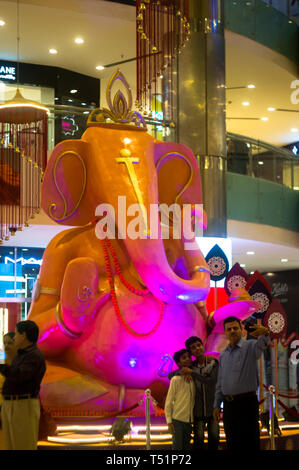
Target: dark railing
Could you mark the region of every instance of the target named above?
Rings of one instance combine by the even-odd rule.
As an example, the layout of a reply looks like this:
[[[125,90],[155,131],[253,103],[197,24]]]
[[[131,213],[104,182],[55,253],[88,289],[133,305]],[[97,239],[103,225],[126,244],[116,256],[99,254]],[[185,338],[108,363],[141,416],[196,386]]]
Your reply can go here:
[[[257,178],[261,178],[284,185],[295,190],[299,190],[299,156],[296,156],[288,150],[269,144],[269,143],[232,133],[227,133],[227,170],[233,173],[243,174]]]
[[[299,190],[299,157],[290,151],[263,141],[232,133],[227,133],[227,169],[229,172],[242,174],[257,178],[262,178],[277,183],[282,184],[294,190]],[[52,150],[58,138],[54,139],[54,127],[57,135],[57,122],[62,127],[64,117],[69,127],[65,126],[59,134],[58,140],[74,138],[80,138],[86,127],[88,114],[92,109],[85,107],[81,107],[62,105],[51,105],[46,107],[50,108],[49,125],[49,136],[53,136],[49,140],[49,150]],[[170,123],[163,123],[147,117],[145,120],[147,124],[149,133],[160,140],[175,141],[175,133]]]

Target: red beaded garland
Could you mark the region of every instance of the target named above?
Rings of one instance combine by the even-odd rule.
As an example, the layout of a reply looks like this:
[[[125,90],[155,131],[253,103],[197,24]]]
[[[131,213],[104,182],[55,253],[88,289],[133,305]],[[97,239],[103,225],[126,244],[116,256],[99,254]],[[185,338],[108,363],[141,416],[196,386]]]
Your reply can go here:
[[[110,286],[111,296],[114,309],[117,316],[120,321],[128,333],[134,336],[141,338],[146,338],[150,336],[156,332],[160,325],[164,315],[164,310],[165,306],[163,301],[156,299],[160,306],[160,312],[158,320],[155,326],[149,332],[145,333],[139,333],[135,331],[131,328],[123,317],[119,307],[114,285],[114,279],[112,273],[108,249],[109,250],[117,273],[121,281],[125,286],[129,290],[133,293],[140,296],[144,296],[149,294],[149,289],[137,289],[128,283],[125,279],[123,275],[122,270],[120,266],[119,261],[110,240],[107,238],[103,240],[100,240],[103,250],[106,269],[108,279]],[[96,226],[97,220],[93,220],[92,224]]]

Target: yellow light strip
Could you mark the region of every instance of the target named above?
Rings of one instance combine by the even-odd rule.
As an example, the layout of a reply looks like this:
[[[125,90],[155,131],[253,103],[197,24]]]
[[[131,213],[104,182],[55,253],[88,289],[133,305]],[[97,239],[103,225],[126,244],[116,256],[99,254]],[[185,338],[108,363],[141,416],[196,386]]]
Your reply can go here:
[[[93,431],[91,430],[98,431],[110,431],[112,425],[94,425],[96,426],[90,425],[71,425],[59,426],[58,424],[57,429],[59,431]],[[166,431],[168,430],[168,426],[152,426],[150,427],[151,431]],[[145,425],[143,426],[133,426],[132,428],[132,432],[136,433],[140,431],[146,431],[146,427]]]
[[[92,438],[82,439],[78,438],[76,439],[72,439],[60,437],[48,437],[48,441],[52,442],[63,443],[91,443],[106,442],[110,442],[115,440],[115,438],[114,437],[108,438],[109,437],[101,438]]]
[[[299,424],[295,424],[293,425],[280,425],[279,427],[282,429],[288,429],[290,428],[295,429],[299,429]]]
[[[41,106],[33,104],[29,104],[23,103],[25,104],[19,103],[21,104],[6,104],[0,105],[0,109],[12,108],[19,107],[31,107],[42,110],[47,111],[45,112],[50,113],[50,111],[48,108]]]
[[[47,441],[51,442],[72,444],[81,443],[100,443],[111,442],[116,439],[112,436],[99,436],[91,438],[92,437],[84,438],[86,437],[76,438],[53,436],[49,436]],[[68,426],[58,426],[56,430],[60,431],[110,431],[111,425],[92,426],[88,425],[72,425]],[[124,436],[124,441],[138,441],[140,442],[145,441],[145,434],[138,434],[138,432],[146,430],[146,426],[137,426],[132,428],[132,433]],[[168,441],[172,439],[172,435],[168,433],[167,434],[159,435],[151,434],[150,438],[152,442]],[[290,424],[288,425],[280,425],[280,429],[299,429],[299,424]],[[169,428],[166,426],[151,426],[151,431],[165,431]],[[225,433],[220,431],[220,438],[225,438]],[[209,434],[205,431],[205,439]],[[262,431],[266,431],[266,429],[262,427]],[[0,314],[3,309],[0,309]]]
[[[101,426],[95,426],[85,425],[87,426],[81,425],[71,425],[69,426],[57,426],[57,430],[60,431],[88,431],[86,430],[105,431],[110,430],[112,426],[111,425]]]

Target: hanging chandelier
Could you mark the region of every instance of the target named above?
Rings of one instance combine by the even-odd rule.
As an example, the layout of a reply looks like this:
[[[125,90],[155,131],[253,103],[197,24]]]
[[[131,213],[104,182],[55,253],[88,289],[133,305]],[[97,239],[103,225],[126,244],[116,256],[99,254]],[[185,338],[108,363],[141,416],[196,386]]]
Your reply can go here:
[[[40,196],[41,182],[47,161],[47,143],[48,109],[37,102],[28,100],[23,97],[18,86],[14,98],[0,105],[0,244],[9,239],[18,230],[22,230],[23,225],[28,226],[30,218],[34,218],[34,213],[39,211],[41,205]],[[17,6],[17,80],[19,83],[19,0]]]
[[[175,89],[175,60],[185,46],[190,37],[189,10],[189,0],[136,0],[136,22],[137,38],[136,43],[137,53],[137,96],[136,105],[144,115],[153,118],[159,117],[168,120],[173,125],[175,103],[174,99]]]

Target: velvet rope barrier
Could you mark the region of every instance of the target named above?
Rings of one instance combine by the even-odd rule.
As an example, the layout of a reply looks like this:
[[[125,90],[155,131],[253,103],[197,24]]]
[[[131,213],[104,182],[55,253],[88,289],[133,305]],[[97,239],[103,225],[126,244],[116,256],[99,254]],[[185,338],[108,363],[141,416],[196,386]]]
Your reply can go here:
[[[266,398],[263,398],[263,399],[259,401],[259,405],[260,405],[264,402]]]
[[[279,393],[278,396],[285,398],[294,399],[299,399],[299,395],[287,395]],[[267,387],[264,383],[263,386],[267,391],[269,391],[269,387]]]
[[[296,417],[299,418],[299,413],[294,410],[291,409],[286,406],[281,400],[277,400],[277,401],[287,412]]]
[[[281,394],[279,392],[278,396],[280,397],[292,399],[299,399],[299,395],[293,395],[295,396],[291,395],[287,395]]]

